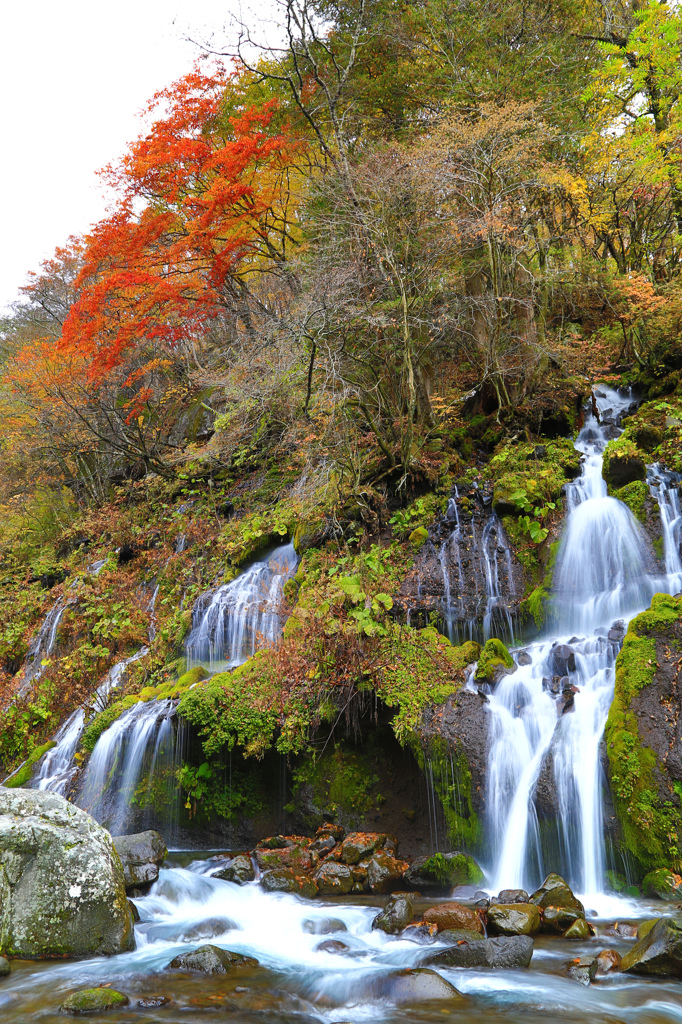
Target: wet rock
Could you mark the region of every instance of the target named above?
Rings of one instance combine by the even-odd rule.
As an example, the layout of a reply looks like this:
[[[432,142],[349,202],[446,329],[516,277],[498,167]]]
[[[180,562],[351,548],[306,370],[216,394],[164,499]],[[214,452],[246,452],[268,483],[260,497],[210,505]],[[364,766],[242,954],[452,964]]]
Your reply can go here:
[[[449,902],[430,907],[424,914],[424,920],[428,923],[436,924],[439,932],[449,929],[457,929],[462,928],[484,934],[484,927],[478,914],[473,910],[457,902]]]
[[[551,651],[548,658],[551,670],[556,675],[560,677],[567,676],[569,672],[575,671],[576,665],[575,658],[575,654],[572,648],[565,644],[554,646]]]
[[[448,943],[453,945],[461,942],[484,941],[485,935],[477,931],[473,931],[468,929],[458,928],[460,929],[446,929],[441,932],[437,932],[438,941]],[[436,928],[436,925],[429,925],[428,928]]]
[[[259,963],[257,959],[207,944],[189,952],[181,954],[172,960],[165,969],[170,970],[198,972],[210,974],[225,974],[235,967],[256,967]]]
[[[636,455],[623,452],[613,452],[604,462],[603,475],[607,483],[613,488],[619,488],[636,480],[644,480],[646,476],[646,467],[644,461]]]
[[[56,794],[44,791],[0,788],[0,929],[3,941],[3,952],[13,957],[32,959],[109,955],[134,949],[133,920],[125,889],[123,870],[109,834],[88,814]]]
[[[422,945],[429,944],[434,942],[438,933],[437,926],[421,920],[414,922],[406,927],[401,934],[401,938],[407,939]],[[476,933],[467,933],[473,935]]]
[[[522,667],[532,664],[532,658],[528,652],[524,651],[519,651],[521,652],[517,652],[516,657],[517,664]]]
[[[352,871],[348,865],[334,862],[325,862],[318,870],[314,879],[321,895],[343,895],[349,893],[355,884]]]
[[[253,852],[257,863],[261,871],[268,871],[282,868],[291,869],[300,875],[308,873],[313,869],[313,858],[310,848],[310,840],[304,837],[290,837],[277,836],[268,838],[258,845]]]
[[[369,857],[383,846],[387,838],[385,834],[361,832],[352,832],[342,841],[340,852],[341,861],[348,865],[354,865]]]
[[[495,686],[501,678],[516,671],[517,667],[516,663],[505,645],[498,638],[492,638],[487,641],[482,650],[476,667],[474,679],[479,683],[488,683]]]
[[[60,1012],[70,1015],[89,1015],[119,1008],[129,1005],[129,1000],[127,996],[109,988],[100,987],[100,988],[85,989],[75,993],[68,997],[60,1008]]]
[[[504,935],[533,935],[539,931],[541,922],[539,909],[531,903],[519,904],[498,904],[488,907],[488,929],[491,934]]]
[[[125,543],[118,550],[118,564],[121,566],[125,565],[137,557],[138,553],[137,549],[135,546]]]
[[[326,952],[339,955],[344,954],[350,951],[350,947],[345,943],[339,940],[327,939],[318,944],[315,948],[315,952]]]
[[[372,929],[378,929],[390,934],[396,934],[410,925],[414,917],[413,898],[412,894],[400,893],[393,896],[388,902],[386,906],[372,921]]]
[[[423,963],[437,967],[487,967],[497,969],[512,969],[528,967],[532,958],[534,944],[532,937],[524,935],[483,939],[469,943],[465,942],[428,955]]]
[[[242,885],[254,880],[255,874],[251,858],[245,855],[240,855],[230,860],[224,867],[212,873],[212,877]]]
[[[597,965],[597,975],[602,976],[619,970],[621,963],[621,956],[616,950],[602,950],[596,957]]]
[[[424,710],[419,727],[420,738],[427,750],[432,743],[436,744],[443,755],[457,757],[464,754],[471,774],[471,809],[477,814],[484,814],[490,730],[490,724],[487,708],[488,702],[485,695],[469,690],[460,690],[448,698],[443,704],[430,706]],[[461,813],[468,814],[469,810],[463,808]]]
[[[682,918],[664,917],[659,919],[650,931],[621,960],[621,971],[641,974],[677,977],[682,977]]]
[[[437,853],[427,857],[416,858],[407,871],[405,877],[409,884],[423,893],[438,895],[450,894],[454,888],[460,885],[477,884],[483,880],[483,872],[473,858],[460,852]]]
[[[436,972],[427,968],[416,968],[392,972],[387,978],[383,979],[382,990],[383,997],[396,1004],[420,1003],[433,1000],[455,1000],[460,1001],[465,998],[457,991],[453,985]]]
[[[260,879],[260,885],[266,892],[275,893],[290,893],[308,898],[314,898],[318,892],[318,886],[316,881],[307,876],[298,874],[292,868],[282,868],[265,872]]]
[[[660,918],[644,920],[637,928],[636,937],[638,941],[642,940],[649,933]]]
[[[172,1000],[166,996],[158,995],[143,997],[137,1000],[137,1007],[142,1008],[157,1008],[172,1005]]]
[[[326,935],[347,932],[347,928],[344,922],[339,919],[328,918],[326,919],[313,919],[305,920],[302,925],[302,931],[307,934],[320,935]]]
[[[530,903],[530,898],[527,892],[521,889],[509,889],[500,891],[497,897],[493,897],[490,904],[507,904]]]
[[[393,891],[398,886],[403,884],[403,877],[409,866],[408,862],[395,859],[388,854],[380,851],[371,858],[367,870],[367,884],[371,892],[380,894]]]
[[[570,908],[578,911],[580,915],[584,917],[584,908],[581,902],[577,899],[564,879],[557,874],[551,873],[544,880],[541,887],[532,894],[530,902],[543,909],[550,907]]]
[[[642,884],[643,894],[648,897],[655,897],[668,901],[682,901],[682,877],[665,868],[661,868],[651,872],[644,877]]]
[[[238,927],[233,921],[225,917],[212,917],[196,924],[184,931],[183,938],[186,941],[193,941],[212,938],[219,936],[230,930],[234,930]]]
[[[569,962],[566,966],[566,970],[569,977],[585,986],[589,986],[595,978],[597,974],[598,964],[596,957],[587,957],[583,958],[577,958]]]
[[[607,634],[607,639],[613,643],[620,643],[625,635],[626,627],[624,620],[620,620],[613,623]]]
[[[11,969],[9,961],[3,956],[0,956],[0,977],[4,977],[10,974]]]
[[[324,836],[330,836],[334,839],[335,843],[342,841],[346,833],[345,828],[340,825],[326,822],[316,830],[316,839],[322,838]]]
[[[133,923],[139,923],[140,919],[140,915],[138,910],[135,904],[129,898],[128,902],[132,916]]]
[[[584,920],[584,916],[579,910],[569,907],[559,907],[549,906],[543,911],[542,930],[545,932],[557,934],[562,934],[572,927],[577,921]]]
[[[337,845],[335,839],[330,834],[326,834],[320,836],[313,841],[310,847],[311,852],[316,852],[320,855],[323,856],[331,852]]]
[[[572,923],[564,933],[563,938],[569,941],[584,941],[590,938],[591,934],[590,930],[585,918],[579,917]]]
[[[156,881],[159,875],[159,868],[166,858],[168,853],[166,844],[161,834],[153,829],[136,834],[113,837],[113,843],[121,861],[123,868],[126,888],[148,885]]]
[[[638,925],[631,922],[616,922],[605,929],[604,934],[609,935],[615,935],[622,938],[629,939],[637,937]]]

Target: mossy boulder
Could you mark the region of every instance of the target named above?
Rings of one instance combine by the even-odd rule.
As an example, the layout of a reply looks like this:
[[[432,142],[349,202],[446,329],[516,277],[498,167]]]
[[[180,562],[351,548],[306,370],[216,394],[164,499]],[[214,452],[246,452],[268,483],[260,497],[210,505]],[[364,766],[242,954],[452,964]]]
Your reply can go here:
[[[584,907],[574,894],[564,879],[556,873],[551,873],[545,879],[540,888],[531,895],[530,902],[544,910],[550,907],[573,910],[577,911],[579,915],[584,916]]]
[[[682,877],[666,868],[660,868],[646,874],[642,882],[642,890],[644,895],[648,897],[656,897],[668,901],[682,901]]]
[[[429,537],[428,530],[424,527],[416,527],[409,535],[409,543],[413,549],[418,550],[427,542]]]
[[[389,900],[386,906],[372,921],[372,929],[377,929],[390,934],[396,934],[410,925],[414,918],[413,895],[406,893],[396,893]]]
[[[609,486],[613,488],[620,488],[637,480],[644,480],[646,476],[646,457],[637,444],[624,433],[621,437],[609,443],[604,451],[603,470],[603,476]]]
[[[484,878],[483,872],[472,856],[459,852],[451,853],[438,853],[425,857],[420,857],[414,860],[406,875],[406,879],[416,890],[434,895],[450,893],[458,885],[480,884]]]
[[[482,650],[476,667],[475,678],[477,682],[483,682],[494,685],[505,675],[515,671],[516,665],[512,656],[502,641],[496,638],[492,638],[487,641]]]
[[[532,904],[493,904],[488,909],[488,928],[489,934],[498,935],[533,935],[540,930],[541,921],[539,908]]]
[[[100,988],[85,989],[74,993],[65,1000],[60,1009],[62,1013],[70,1015],[83,1015],[98,1014],[110,1010],[119,1009],[130,1004],[129,998],[124,994],[110,988],[98,987]]]
[[[34,749],[25,762],[12,776],[5,781],[4,786],[8,788],[18,788],[25,787],[32,777],[36,766],[45,754],[56,745],[54,741],[50,741]]]
[[[74,958],[120,953],[134,948],[133,920],[126,896],[123,870],[109,833],[85,812],[56,794],[41,791],[0,788],[0,945],[7,955],[28,959]]]
[[[262,875],[260,882],[261,887],[267,892],[274,893],[290,893],[307,898],[314,898],[318,892],[318,885],[314,880],[290,868],[280,868],[267,871]]]
[[[682,978],[682,917],[664,917],[659,919],[650,931],[621,959],[621,972]]]

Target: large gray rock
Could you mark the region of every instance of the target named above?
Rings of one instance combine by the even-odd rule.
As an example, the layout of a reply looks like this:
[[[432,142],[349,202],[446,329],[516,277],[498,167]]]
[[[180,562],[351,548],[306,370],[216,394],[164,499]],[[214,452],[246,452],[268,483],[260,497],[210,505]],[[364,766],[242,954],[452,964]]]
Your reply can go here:
[[[67,802],[62,796],[48,792],[0,787],[0,946],[7,955],[18,958],[43,959],[115,954],[134,948],[133,920],[125,889],[123,870],[109,833],[84,811]]]
[[[486,967],[498,969],[528,968],[532,957],[534,944],[530,935],[514,936],[484,939],[451,947],[431,953],[424,959],[423,964],[435,967]]]
[[[215,946],[210,944],[206,944],[192,951],[178,955],[166,966],[166,970],[188,971],[212,974],[225,974],[235,967],[256,967],[259,963],[257,959]]]
[[[463,996],[455,989],[453,985],[436,972],[427,968],[418,968],[396,971],[391,973],[383,980],[382,989],[382,996],[394,1003],[401,1004],[420,1003],[433,1000],[452,1000],[463,1001]]]
[[[165,841],[158,831],[151,830],[136,834],[114,837],[113,842],[123,867],[126,888],[133,888],[150,884],[158,880],[159,868],[167,856],[167,849]]]
[[[682,977],[682,917],[663,917],[658,920],[647,934],[627,953],[623,956],[620,967],[621,971],[652,975]]]

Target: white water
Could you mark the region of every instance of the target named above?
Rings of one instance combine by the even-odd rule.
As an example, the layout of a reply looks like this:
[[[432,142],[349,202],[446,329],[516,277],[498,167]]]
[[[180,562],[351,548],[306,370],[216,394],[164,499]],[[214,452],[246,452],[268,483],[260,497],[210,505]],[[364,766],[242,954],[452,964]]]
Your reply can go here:
[[[23,697],[30,691],[33,685],[41,676],[45,667],[43,663],[47,659],[54,649],[58,627],[68,603],[64,598],[59,598],[49,611],[36,637],[31,644],[26,655],[22,682],[17,691],[17,697]]]
[[[280,634],[283,624],[281,613],[284,583],[295,573],[297,559],[293,543],[277,547],[265,560],[255,562],[234,580],[202,596],[196,603],[193,614],[193,628],[186,645],[188,665],[205,664],[213,671],[236,667],[253,655],[263,641],[274,642]]]
[[[56,746],[49,751],[41,761],[40,770],[33,784],[37,788],[41,790],[47,790],[65,795],[76,770],[73,762],[73,758],[83,731],[85,720],[85,714],[82,708],[78,708],[65,722],[54,737]]]
[[[522,887],[532,891],[548,870],[560,870],[572,886],[593,898],[604,890],[604,834],[600,745],[613,693],[616,658],[626,620],[647,607],[655,592],[677,593],[682,587],[679,546],[680,524],[677,493],[669,491],[669,480],[659,472],[651,475],[650,484],[666,490],[666,498],[660,497],[666,554],[666,576],[646,570],[655,563],[644,533],[627,506],[608,496],[602,473],[602,454],[609,436],[614,436],[613,420],[632,403],[630,397],[605,388],[597,392],[598,409],[612,409],[608,430],[590,413],[575,445],[584,455],[582,476],[567,487],[567,505],[570,511],[561,541],[554,577],[553,620],[556,635],[526,648],[532,661],[501,680],[490,698],[490,739],[487,816],[492,847],[490,889]],[[553,647],[570,642],[576,666],[566,674],[553,666]],[[549,791],[554,790],[554,808],[538,813],[538,787],[544,773],[549,773]],[[622,626],[607,638],[610,626],[619,619]]]

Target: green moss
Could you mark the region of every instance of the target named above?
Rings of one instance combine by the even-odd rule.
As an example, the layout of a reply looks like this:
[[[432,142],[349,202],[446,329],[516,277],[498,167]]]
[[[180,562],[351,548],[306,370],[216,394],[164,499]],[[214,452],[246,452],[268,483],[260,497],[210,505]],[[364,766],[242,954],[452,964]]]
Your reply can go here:
[[[410,739],[410,745],[423,773],[439,799],[444,815],[448,839],[454,848],[474,853],[481,847],[483,840],[483,827],[473,806],[472,775],[466,751],[462,749],[450,754],[444,739],[432,739],[426,748],[415,732]]]
[[[409,543],[413,549],[418,550],[428,541],[428,530],[423,527],[416,527],[409,535]]]
[[[459,853],[446,857],[440,853],[436,853],[428,858],[420,868],[420,874],[427,878],[433,879],[445,888],[453,888],[459,885],[477,885],[483,882],[485,876],[480,867],[472,857],[466,854]]]
[[[377,757],[373,750],[361,750],[351,747],[347,742],[338,742],[318,758],[311,757],[304,759],[293,772],[294,788],[294,803],[288,810],[293,811],[298,810],[298,802],[308,789],[311,793],[313,804],[321,812],[331,813],[352,828],[360,826],[369,815],[377,812],[385,799],[379,788],[379,776],[377,772]],[[310,821],[311,827],[318,825],[318,821]]]
[[[95,717],[85,730],[81,742],[81,749],[90,755],[102,733],[127,710],[140,700],[137,695],[131,695],[116,701]]]
[[[99,1013],[108,1010],[128,1005],[129,1001],[128,997],[123,994],[109,988],[95,988],[83,990],[73,994],[66,999],[62,1007],[64,1013],[75,1015]]]
[[[475,673],[475,680],[480,681],[496,682],[499,669],[512,670],[515,666],[515,662],[505,645],[498,638],[490,638],[482,649]]]
[[[631,621],[617,661],[614,697],[605,728],[605,736],[615,808],[623,833],[625,846],[634,857],[644,873],[665,864],[677,866],[680,858],[679,841],[682,836],[682,812],[670,801],[661,801],[656,776],[659,771],[655,752],[641,742],[636,717],[630,709],[632,699],[653,681],[657,668],[656,637],[664,637],[670,626],[682,616],[682,600],[658,593],[652,600],[651,607]]]
[[[34,749],[28,759],[14,775],[2,784],[8,788],[19,788],[25,786],[31,779],[36,765],[46,753],[56,745],[54,741],[50,741]]]
[[[612,496],[626,504],[633,514],[643,524],[646,520],[645,502],[649,494],[648,486],[644,480],[635,480],[618,489],[612,491]]]

